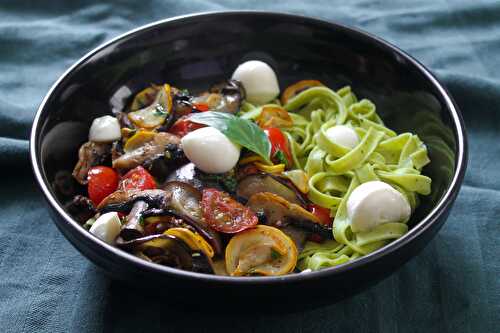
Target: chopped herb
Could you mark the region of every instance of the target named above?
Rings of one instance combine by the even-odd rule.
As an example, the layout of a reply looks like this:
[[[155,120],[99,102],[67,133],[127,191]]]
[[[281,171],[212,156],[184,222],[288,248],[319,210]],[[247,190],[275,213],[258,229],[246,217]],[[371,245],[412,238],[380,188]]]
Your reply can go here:
[[[164,108],[161,104],[157,104],[155,107],[154,111],[155,115],[159,116],[163,116],[167,114],[167,113]]]
[[[272,260],[276,260],[280,258],[281,258],[282,255],[277,251],[273,248],[271,248],[271,256]]]
[[[199,177],[204,181],[209,182],[213,182],[219,185],[224,188],[227,192],[233,193],[236,191],[237,185],[237,181],[236,179],[234,170],[232,170],[228,172],[223,174],[211,174],[200,172]]]
[[[144,226],[145,222],[143,216],[140,216],[139,219],[138,223],[142,226]]]
[[[277,150],[273,157],[274,159],[278,161],[279,164],[285,164],[286,167],[288,165],[288,161],[284,154],[282,150]]]

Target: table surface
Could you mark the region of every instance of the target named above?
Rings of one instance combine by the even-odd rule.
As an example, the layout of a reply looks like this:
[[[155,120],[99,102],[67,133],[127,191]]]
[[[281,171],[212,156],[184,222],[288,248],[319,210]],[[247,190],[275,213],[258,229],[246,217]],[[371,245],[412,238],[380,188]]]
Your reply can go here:
[[[492,332],[500,326],[499,240],[500,194],[500,146],[498,138],[500,122],[500,3],[492,1],[321,1],[250,2],[201,0],[191,1],[117,1],[105,4],[100,1],[17,1],[1,0],[0,5],[0,165],[3,184],[0,188],[0,332],[31,332],[158,331],[167,332],[216,330],[238,332],[268,331],[291,332],[311,331],[376,332]],[[88,51],[101,43],[130,29],[155,20],[191,12],[229,9],[262,9],[310,15],[354,26],[378,35],[402,48],[432,69],[451,91],[464,115],[470,139],[470,162],[464,185],[447,223],[425,250],[390,277],[365,292],[339,303],[306,312],[281,315],[266,313],[264,303],[259,312],[225,315],[222,308],[220,316],[164,305],[161,299],[131,291],[106,277],[71,246],[58,231],[52,222],[34,182],[28,160],[28,136],[34,112],[51,85],[66,68]]]

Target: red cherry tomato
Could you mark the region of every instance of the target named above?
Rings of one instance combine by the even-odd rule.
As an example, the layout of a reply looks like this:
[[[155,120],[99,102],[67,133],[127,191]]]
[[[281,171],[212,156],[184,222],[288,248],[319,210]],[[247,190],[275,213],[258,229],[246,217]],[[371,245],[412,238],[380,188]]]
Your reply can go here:
[[[287,161],[287,165],[292,165],[292,157],[289,149],[288,142],[285,136],[279,128],[274,127],[270,127],[270,128],[263,129],[269,139],[271,143],[271,158],[275,158],[277,153],[280,151],[283,153]],[[281,161],[272,160],[274,163],[280,163]]]
[[[139,166],[129,171],[123,176],[118,185],[119,189],[124,190],[130,190],[135,189],[140,190],[155,189],[157,188],[156,183],[154,179],[147,170],[146,170],[141,166]]]
[[[251,210],[235,200],[227,193],[211,188],[203,189],[201,205],[203,217],[210,227],[217,231],[225,233],[236,233],[249,228],[253,227],[258,224],[258,218]]]
[[[329,226],[332,225],[333,220],[330,216],[330,210],[328,209],[315,204],[309,204],[308,207],[309,211],[317,217],[321,223],[321,224]]]
[[[188,133],[200,128],[205,127],[205,125],[196,123],[189,121],[189,116],[183,116],[177,120],[172,126],[169,130],[169,132],[180,137],[184,136]]]
[[[119,176],[117,172],[113,169],[109,167],[103,166],[97,166],[91,168],[88,173],[88,191],[89,197],[93,203],[97,206],[105,197],[112,193],[117,189],[119,180]]]

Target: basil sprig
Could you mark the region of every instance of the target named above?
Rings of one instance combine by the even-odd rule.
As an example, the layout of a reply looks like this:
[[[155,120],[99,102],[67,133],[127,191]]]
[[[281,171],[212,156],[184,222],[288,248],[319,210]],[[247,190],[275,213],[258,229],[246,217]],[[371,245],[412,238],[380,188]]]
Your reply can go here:
[[[232,142],[236,143],[261,156],[266,162],[271,163],[270,158],[271,145],[267,136],[261,128],[251,121],[243,119],[228,113],[209,111],[211,112],[205,112],[193,114],[189,119],[190,121],[210,126],[216,128],[229,138]]]

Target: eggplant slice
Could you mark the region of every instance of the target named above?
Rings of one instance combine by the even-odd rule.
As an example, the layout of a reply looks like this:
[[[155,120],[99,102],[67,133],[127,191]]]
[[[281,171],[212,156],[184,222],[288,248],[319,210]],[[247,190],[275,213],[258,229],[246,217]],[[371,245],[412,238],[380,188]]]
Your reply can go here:
[[[201,203],[200,205],[202,195],[200,191],[188,183],[176,181],[164,183],[163,189],[170,195],[171,199],[169,206],[170,212],[175,214],[184,220],[188,224],[190,225],[207,240],[214,249],[215,253],[220,254],[222,253],[222,244],[219,234],[208,226],[202,216],[201,207]]]
[[[265,192],[272,193],[281,197],[291,203],[304,206],[306,201],[301,194],[290,181],[281,177],[264,173],[257,173],[255,174],[250,174],[239,181],[236,193],[238,199],[246,202],[255,194]]]
[[[172,182],[164,184],[164,189],[146,190],[140,191],[134,190],[124,191],[120,190],[116,191],[104,199],[97,208],[102,213],[113,211],[129,213],[127,221],[122,227],[122,236],[128,240],[141,236],[144,232],[141,223],[141,218],[146,218],[152,216],[170,215],[181,219],[195,230],[203,237],[207,240],[217,254],[222,254],[222,247],[220,236],[206,224],[201,215],[201,208],[200,206],[201,194],[198,190],[186,183],[178,182]],[[132,216],[132,210],[138,202],[144,202],[148,205],[141,205],[140,213],[136,211]]]
[[[247,203],[248,207],[257,214],[263,214],[265,217],[265,224],[280,228],[285,227],[290,225],[313,233],[317,233],[326,238],[332,238],[333,236],[331,227],[324,226],[317,217],[297,204],[291,203],[282,197],[273,193],[267,192],[261,192],[251,196]]]
[[[188,245],[178,238],[170,235],[158,234],[126,241],[119,238],[117,241],[117,246],[140,257],[159,264],[180,269],[196,272],[212,274],[214,273],[210,259],[201,251],[197,250],[192,250]]]

